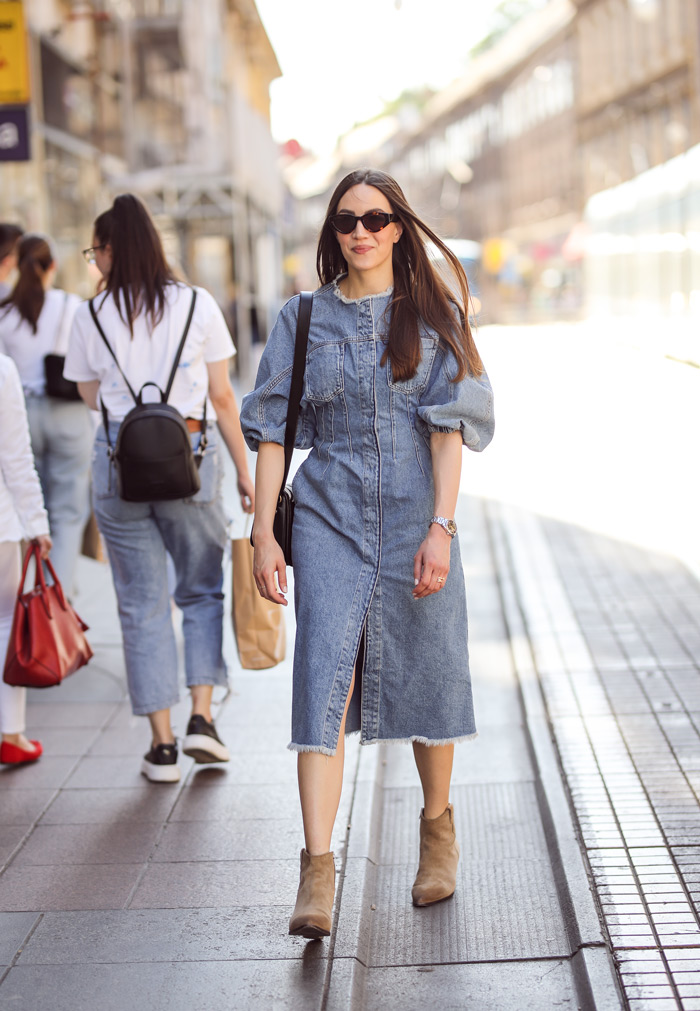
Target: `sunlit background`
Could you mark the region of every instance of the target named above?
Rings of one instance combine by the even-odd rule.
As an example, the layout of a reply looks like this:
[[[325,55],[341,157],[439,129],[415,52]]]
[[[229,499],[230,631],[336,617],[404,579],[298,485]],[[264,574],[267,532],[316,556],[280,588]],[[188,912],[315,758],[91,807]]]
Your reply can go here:
[[[226,312],[237,345],[240,386],[248,385],[261,347],[282,301],[301,287],[315,285],[315,242],[329,194],[342,175],[361,164],[379,166],[397,177],[419,214],[452,244],[468,272],[477,313],[479,345],[496,390],[498,436],[482,459],[469,454],[463,488],[676,554],[696,565],[700,557],[696,439],[700,424],[700,17],[697,0],[507,0],[474,4],[456,0],[296,0],[108,0],[93,3],[2,0],[3,22],[11,26],[0,39],[0,217],[53,235],[61,257],[61,285],[87,296],[94,286],[78,251],[90,243],[92,219],[118,191],[133,190],[146,200],[166,238],[169,254],[191,280],[210,288]]]

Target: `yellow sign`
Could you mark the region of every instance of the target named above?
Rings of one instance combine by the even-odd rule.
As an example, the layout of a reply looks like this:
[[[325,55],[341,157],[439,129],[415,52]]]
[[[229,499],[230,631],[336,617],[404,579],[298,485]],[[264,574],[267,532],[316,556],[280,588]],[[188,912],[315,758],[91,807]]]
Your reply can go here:
[[[29,71],[27,53],[27,41],[22,3],[11,0],[0,0],[0,104],[25,104],[29,102],[30,92]]]

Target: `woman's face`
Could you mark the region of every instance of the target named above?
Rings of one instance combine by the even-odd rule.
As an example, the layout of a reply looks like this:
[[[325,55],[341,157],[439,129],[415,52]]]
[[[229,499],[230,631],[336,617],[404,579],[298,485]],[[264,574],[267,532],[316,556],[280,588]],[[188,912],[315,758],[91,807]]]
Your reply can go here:
[[[95,264],[100,273],[104,277],[108,277],[112,266],[112,252],[110,244],[101,245],[96,235],[93,235],[92,242]]]
[[[394,244],[399,241],[402,233],[402,225],[397,222],[392,222],[378,232],[369,232],[358,219],[353,230],[347,234],[335,232],[342,254],[348,265],[349,272],[358,271],[362,272],[390,266]],[[347,213],[358,216],[363,215],[370,211],[394,212],[388,200],[380,190],[368,184],[362,183],[351,187],[340,199],[336,213]]]

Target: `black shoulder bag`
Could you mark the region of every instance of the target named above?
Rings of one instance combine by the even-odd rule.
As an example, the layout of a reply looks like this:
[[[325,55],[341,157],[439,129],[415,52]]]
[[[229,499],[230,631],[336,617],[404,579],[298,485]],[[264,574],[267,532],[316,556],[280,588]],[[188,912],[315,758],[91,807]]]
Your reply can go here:
[[[47,396],[57,399],[73,401],[80,401],[81,397],[78,391],[77,383],[62,376],[65,363],[65,356],[55,353],[49,353],[44,357],[45,391]],[[63,306],[56,336],[60,336],[62,330],[68,303],[69,295],[65,291]]]
[[[101,399],[100,403],[108,446],[108,454],[116,469],[119,496],[124,500],[133,502],[164,501],[191,497],[199,491],[201,482],[198,470],[207,444],[206,433],[206,400],[205,396],[201,441],[196,455],[192,449],[190,435],[185,419],[175,407],[167,403],[192,320],[197,292],[193,289],[189,313],[165,391],[154,382],[145,382],[137,395],[129,383],[99,322],[91,299],[89,304],[92,318],[120,373],[135,403],[121,423],[114,448],[110,440],[108,412]],[[162,396],[160,402],[143,402],[143,391],[148,386],[154,386]]]
[[[295,502],[291,485],[286,485],[294,448],[301,401],[313,297],[313,292],[303,291],[300,296],[295,342],[294,358],[288,403],[284,445],[285,457],[285,467],[273,523],[273,533],[284,554],[286,564],[292,566],[292,532]]]

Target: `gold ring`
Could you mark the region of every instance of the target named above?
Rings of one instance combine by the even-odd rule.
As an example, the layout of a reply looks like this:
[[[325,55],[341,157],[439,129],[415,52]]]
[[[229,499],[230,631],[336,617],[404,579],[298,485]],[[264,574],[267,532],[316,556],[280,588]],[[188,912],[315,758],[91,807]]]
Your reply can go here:
[[[445,581],[445,577],[437,577],[436,580],[438,582],[443,582]]]

